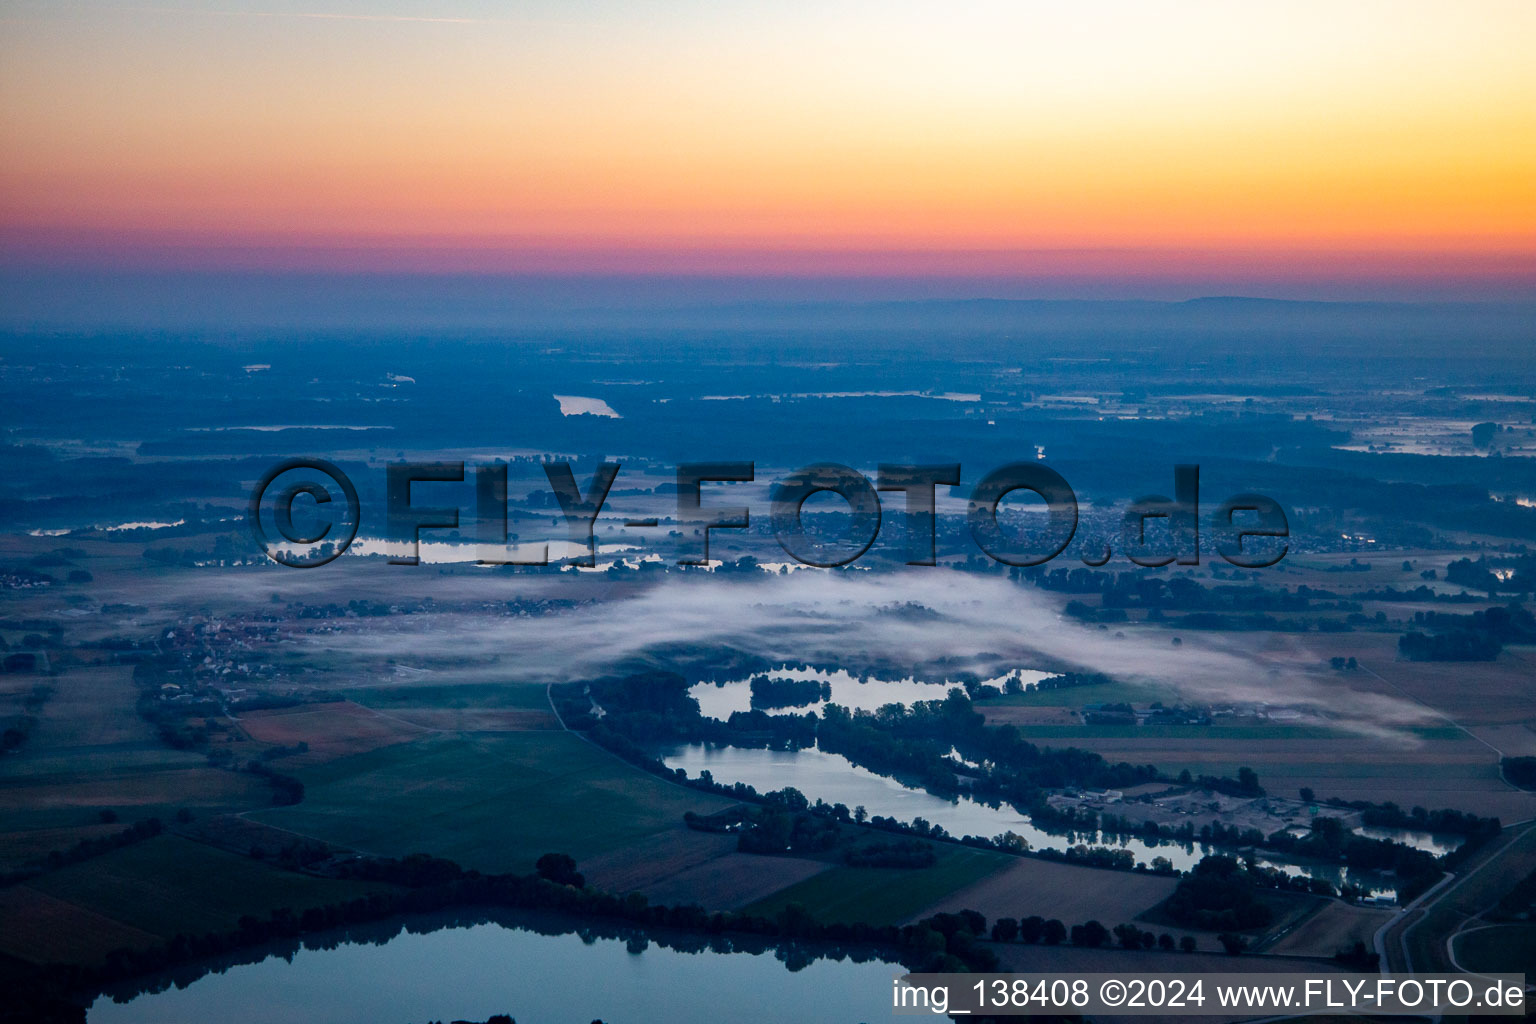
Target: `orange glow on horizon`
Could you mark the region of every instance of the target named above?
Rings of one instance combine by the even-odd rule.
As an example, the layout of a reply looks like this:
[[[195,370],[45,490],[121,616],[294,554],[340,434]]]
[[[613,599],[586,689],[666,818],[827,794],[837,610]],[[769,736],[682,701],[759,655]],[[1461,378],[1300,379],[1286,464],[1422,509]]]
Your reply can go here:
[[[978,265],[1005,272],[1014,254],[1046,251],[1242,254],[1253,265],[1420,267],[1448,253],[1459,270],[1516,277],[1529,272],[1536,234],[1536,5],[1490,1],[1468,5],[1299,3],[1274,10],[1193,0],[1164,8],[1106,1],[1078,6],[980,5],[961,15],[923,4],[832,4],[812,10],[687,5],[647,15],[603,2],[574,16],[557,4],[534,4],[510,20],[497,5],[467,1],[423,7],[399,2],[170,11],[85,2],[9,13],[0,58],[0,239],[9,254],[65,253],[131,260],[136,252],[259,252],[309,265],[324,253],[376,253],[383,264],[558,265],[655,266],[659,254],[722,253],[748,268],[816,253],[808,265]]]

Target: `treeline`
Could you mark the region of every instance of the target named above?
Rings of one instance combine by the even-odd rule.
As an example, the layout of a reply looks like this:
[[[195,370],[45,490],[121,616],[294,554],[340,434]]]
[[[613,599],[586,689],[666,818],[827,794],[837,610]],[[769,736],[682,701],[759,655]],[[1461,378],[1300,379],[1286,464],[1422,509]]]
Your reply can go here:
[[[1447,581],[1491,594],[1501,591],[1518,594],[1536,591],[1536,555],[1522,554],[1517,557],[1494,561],[1481,557],[1475,561],[1465,558],[1450,562],[1447,566],[1445,575]]]
[[[159,818],[148,818],[111,835],[84,839],[63,850],[50,851],[39,863],[0,874],[0,885],[11,885],[46,872],[85,861],[159,835],[165,830]]]
[[[841,834],[836,816],[808,813],[806,798],[795,789],[787,789],[766,797],[766,806],[754,813],[738,835],[738,849],[744,852],[769,854],[814,853],[829,851],[837,845]]]
[[[236,546],[232,537],[227,534],[216,535],[212,549],[180,549],[170,546],[155,548],[146,547],[142,552],[142,557],[149,562],[166,567],[195,567],[208,564],[223,565],[249,559],[249,553]],[[115,531],[111,539],[120,540],[147,539],[166,536],[166,527],[152,531]],[[201,529],[203,524],[190,524]]]
[[[802,707],[831,698],[831,687],[828,682],[811,679],[801,680],[761,675],[752,678],[749,684],[750,692],[750,707],[755,708],[771,708]]]
[[[696,905],[652,905],[638,892],[620,896],[580,886],[572,858],[562,854],[545,854],[535,875],[483,875],[441,858],[420,854],[398,859],[362,858],[342,863],[336,877],[389,884],[397,889],[299,911],[277,907],[266,916],[243,915],[233,930],[177,934],[150,949],[117,949],[99,966],[53,965],[31,972],[8,992],[0,1019],[83,1024],[91,994],[122,982],[200,961],[227,957],[238,949],[407,916],[466,907],[548,911],[575,917],[584,932],[603,922],[639,928],[641,943],[651,940],[693,951],[757,948],[760,941],[776,940],[790,963],[809,963],[819,954],[859,961],[883,954],[914,971],[929,973],[996,970],[998,959],[984,941],[1060,944],[1065,941],[1091,948],[1108,945],[1112,936],[1126,949],[1152,948],[1152,934],[1127,923],[1110,931],[1095,920],[1072,926],[1037,916],[999,919],[988,932],[986,918],[974,910],[936,914],[910,926],[818,922],[804,906],[793,902],[771,917],[734,912],[709,912]],[[1230,953],[1241,952],[1247,941],[1224,934],[1218,938]],[[1163,949],[1173,949],[1172,937],[1165,934],[1154,941]],[[553,880],[546,866],[557,869],[574,884]],[[653,933],[654,928],[689,934],[695,939]],[[1197,943],[1185,936],[1178,947],[1193,952]],[[139,991],[160,991],[170,983],[157,981]],[[330,946],[346,941],[346,934],[329,942]],[[822,949],[807,949],[806,943],[822,944]]]
[[[1177,576],[1165,578],[1143,572],[1111,572],[1081,568],[1070,569],[1034,567],[1017,570],[1018,578],[1048,591],[1081,595],[1098,595],[1104,608],[1175,611],[1250,612],[1294,612],[1310,610],[1360,611],[1360,605],[1335,593],[1302,585],[1293,590],[1257,585],[1228,585],[1208,586],[1198,581]]]
[[[299,779],[273,769],[267,761],[306,752],[309,745],[302,741],[290,747],[272,747],[240,767],[233,752],[225,746],[209,749],[209,740],[214,732],[228,732],[215,716],[222,716],[224,710],[210,697],[174,705],[159,699],[160,687],[172,678],[162,665],[145,662],[134,666],[132,679],[139,691],[135,710],[147,722],[155,727],[162,742],[174,749],[206,751],[209,764],[215,767],[245,771],[260,777],[271,787],[273,804],[279,806],[297,804],[303,800],[304,787]],[[295,697],[262,696],[241,704],[251,710],[295,706],[305,702]],[[202,724],[194,727],[187,724],[187,716],[202,716]]]
[[[1441,874],[1440,861],[1434,854],[1394,841],[1355,835],[1339,818],[1319,817],[1312,820],[1311,829],[1305,836],[1297,836],[1285,831],[1276,832],[1268,838],[1267,844],[1270,848],[1301,856],[1315,857],[1340,862],[1352,868],[1369,871],[1389,871],[1397,875],[1400,887],[1421,891],[1434,883]]]
[[[1536,616],[1519,604],[1512,603],[1504,607],[1494,607],[1464,615],[1432,611],[1415,613],[1413,623],[1434,632],[1412,631],[1399,638],[1399,649],[1403,656],[1415,661],[1487,661],[1495,659],[1506,644],[1536,642]]]
[[[1097,753],[1070,747],[1039,747],[1023,739],[1013,725],[987,726],[968,695],[955,688],[944,701],[919,702],[906,709],[894,703],[875,711],[850,712],[838,705],[827,705],[819,714],[770,714],[761,709],[734,713],[725,721],[703,717],[681,674],[654,670],[554,687],[556,705],[569,728],[586,730],[628,759],[654,764],[646,750],[664,742],[698,742],[781,749],[818,748],[841,755],[860,766],[945,795],[958,795],[963,788],[950,752],[955,749],[985,769],[966,769],[965,791],[982,802],[1007,803],[1034,813],[1044,807],[1045,792],[1068,787],[1125,789],[1160,777],[1153,765],[1110,764]],[[1237,780],[1202,776],[1196,784],[1225,794],[1254,796],[1264,794],[1252,772],[1244,772]],[[1097,675],[1069,673],[1040,681],[1043,688],[1091,685],[1104,680]],[[593,700],[606,712],[600,722],[590,711]]]
[[[1038,680],[1029,689],[1036,691],[1049,691],[1104,684],[1112,682],[1110,677],[1102,674],[1071,671],[1067,671]]]
[[[868,816],[862,807],[851,810],[842,804],[808,803],[803,795],[791,787],[763,795],[746,783],[721,784],[715,781],[707,770],[695,778],[689,778],[684,770],[670,768],[643,748],[606,726],[606,719],[591,730],[589,738],[638,767],[675,783],[744,802],[805,809],[807,813],[829,817],[841,823],[854,823],[873,830],[923,839],[950,840],[972,848],[987,849],[1115,870],[1141,870],[1130,850],[1081,844],[1063,850],[1047,849],[1033,850],[1019,837],[1008,832],[990,838],[969,835],[956,839],[942,827],[918,817],[909,822],[878,815]],[[684,815],[689,826],[704,831],[727,831],[737,820],[723,812],[718,816]],[[1151,873],[1174,873],[1170,863],[1164,859],[1165,868],[1151,867]],[[1047,812],[1053,811],[1043,803],[1039,806]]]
[[[1197,828],[1193,822],[1184,822],[1176,826],[1163,824],[1149,819],[1138,824],[1128,815],[1117,815],[1107,812],[1095,815],[1089,810],[1074,816],[1064,811],[1056,811],[1057,822],[1084,829],[1093,827],[1095,819],[1100,830],[1122,836],[1133,836],[1149,843],[1168,842],[1188,847],[1196,845],[1234,847],[1263,846],[1267,837],[1258,829],[1236,825],[1225,825],[1219,821],[1209,821]],[[1218,781],[1203,775],[1197,784]]]
[[[1041,748],[1023,739],[1011,724],[990,728],[965,694],[953,690],[944,701],[920,702],[906,708],[892,704],[873,712],[851,712],[834,704],[823,709],[815,735],[820,749],[843,756],[864,767],[943,794],[956,795],[961,789],[950,752],[956,749],[970,761],[987,766],[974,776],[968,768],[968,791],[978,799],[1000,801],[1025,809],[1042,802],[1046,791],[1068,787],[1124,789],[1158,778],[1152,766],[1112,765],[1096,753],[1075,748]]]
[[[736,818],[739,822],[738,848],[742,851],[765,854],[815,854],[828,852],[843,844],[842,861],[849,866],[913,869],[931,867],[938,859],[932,843],[918,838],[859,838],[861,832],[845,833],[844,826],[865,824],[867,819],[860,808],[850,814],[845,805],[809,805],[803,795],[791,787],[763,796],[764,805],[758,808],[742,808],[740,812],[722,812],[721,818]],[[695,816],[688,822],[693,827],[708,828],[711,819]],[[918,820],[912,827],[917,832],[925,827]]]
[[[877,840],[860,844],[845,851],[843,858],[847,866],[860,867],[918,869],[930,867],[937,861],[937,856],[931,844],[912,839]]]
[[[36,714],[54,694],[54,688],[48,684],[36,684],[22,701],[22,714],[13,716],[5,720],[4,728],[0,730],[0,755],[11,753],[20,749],[27,741],[38,722]]]
[[[1158,910],[1174,924],[1198,930],[1251,931],[1266,927],[1274,920],[1273,909],[1259,897],[1259,888],[1244,867],[1233,857],[1216,855],[1204,857],[1187,876],[1181,879],[1174,891]]]
[[[1073,945],[1094,948],[1110,945],[1112,939],[1126,950],[1146,950],[1158,948],[1164,951],[1181,950],[1186,953],[1195,952],[1199,945],[1194,937],[1186,935],[1177,941],[1168,933],[1157,934],[1128,923],[1117,925],[1112,931],[1095,919],[1069,927],[1058,919],[1046,919],[1038,915],[1016,918],[1002,917],[993,922],[990,933],[992,942],[1055,945],[1069,942]]]
[[[1467,630],[1455,630],[1444,634],[1426,634],[1418,632],[1410,632],[1400,637],[1398,642],[1399,652],[1409,660],[1422,662],[1489,661],[1495,660],[1503,648],[1503,644],[1492,636]]]
[[[1064,832],[1097,831],[1181,844],[1288,849],[1303,841],[1282,832],[1269,837],[1257,829],[1211,823],[1173,826],[1088,810],[1051,807],[1046,798],[1050,792],[1069,787],[1123,789],[1161,778],[1154,767],[1111,764],[1095,753],[1072,748],[1040,748],[1022,738],[1013,726],[989,726],[965,694],[953,689],[945,700],[855,712],[830,704],[819,715],[769,715],[760,710],[732,715],[726,723],[701,717],[681,675],[653,671],[591,683],[591,691],[608,713],[600,720],[589,718],[589,737],[643,769],[686,785],[756,804],[783,800],[782,794],[759,795],[750,785],[720,785],[705,771],[697,780],[669,767],[650,753],[659,733],[666,740],[796,748],[814,745],[868,769],[949,797],[964,794],[985,804],[1008,804],[1029,815],[1035,825]],[[1353,844],[1311,841],[1307,853],[1361,869],[1399,871],[1401,892],[1415,893],[1499,831],[1499,822],[1452,810],[1405,812],[1395,805],[1333,799],[1328,806],[1361,811],[1366,824],[1461,834],[1469,839],[1459,850],[1438,859],[1399,842],[1353,837]],[[1064,850],[1031,850],[1019,837],[960,837],[962,844],[1121,870],[1136,870],[1135,855],[1127,849],[1080,845]],[[804,812],[916,838],[953,839],[943,828],[918,818],[909,824],[881,817],[859,818],[841,804],[805,806],[805,797],[790,789],[790,813]],[[1245,767],[1234,778],[1180,774],[1177,782],[1240,798],[1264,796],[1257,773]],[[1333,896],[1334,888],[1324,880],[1293,877],[1282,872],[1253,870],[1249,880],[1268,888]],[[761,852],[783,852],[794,847],[796,823],[791,819],[746,842]],[[1148,871],[1175,874],[1168,858],[1153,858]],[[981,768],[963,767],[952,758],[954,750]],[[568,684],[565,694],[582,693],[580,684]]]
[[[211,696],[172,704],[161,699],[161,687],[175,681],[162,665],[150,662],[141,662],[134,667],[131,678],[138,691],[135,708],[139,716],[155,728],[162,742],[174,749],[182,750],[197,749],[207,746],[211,731],[206,724],[191,726],[187,724],[188,717],[197,717],[206,720],[210,716],[222,716],[223,710]]]
[[[272,801],[275,806],[287,806],[300,803],[303,799],[305,790],[302,781],[295,777],[276,771],[262,761],[249,761],[244,770],[265,780],[272,790]]]
[[[636,892],[624,896],[558,883],[540,875],[485,875],[421,853],[401,859],[366,858],[347,862],[336,871],[336,877],[385,883],[399,889],[299,911],[277,908],[264,917],[244,915],[233,930],[177,934],[155,947],[112,951],[101,966],[57,965],[40,969],[7,997],[5,1014],[15,1020],[84,1022],[85,1010],[70,994],[94,992],[118,982],[258,944],[397,917],[467,907],[549,911],[588,920],[629,924],[644,929],[671,929],[711,937],[710,948],[729,949],[729,935],[828,944],[849,955],[848,947],[888,956],[913,970],[932,972],[983,971],[997,968],[996,956],[983,944],[985,921],[978,913],[956,926],[949,914],[908,926],[818,922],[803,905],[791,904],[772,917],[727,911],[710,912],[697,905],[653,905]]]
[[[1496,836],[1501,828],[1499,818],[1483,818],[1471,813],[1450,809],[1429,811],[1419,805],[1406,812],[1394,802],[1376,804],[1366,801],[1348,801],[1338,798],[1331,798],[1326,801],[1327,806],[1361,811],[1365,825],[1457,834],[1468,837],[1469,842],[1480,842]]]
[[[1344,619],[1322,617],[1317,619],[1297,618],[1281,618],[1263,612],[1252,612],[1239,614],[1198,611],[1181,614],[1175,621],[1182,628],[1222,631],[1243,631],[1308,632],[1314,629],[1323,632],[1350,632],[1358,625],[1365,625],[1372,621],[1359,612],[1352,612]],[[1071,600],[1064,608],[1064,614],[1084,622],[1110,624],[1127,622],[1130,618],[1124,609],[1112,607],[1094,607],[1078,600]],[[1148,622],[1163,621],[1161,609],[1154,609],[1147,617]]]
[[[1454,850],[1433,859],[1433,871],[1419,859],[1403,855],[1401,851],[1414,849],[1390,840],[1372,840],[1396,848],[1396,853],[1379,847],[1374,854],[1361,847],[1357,847],[1358,854],[1366,859],[1404,857],[1403,865],[1411,874],[1400,877],[1397,891],[1400,902],[1407,903],[1435,883],[1443,871],[1452,870],[1475,854],[1483,845],[1500,834],[1502,825],[1498,818],[1483,818],[1471,813],[1448,809],[1430,811],[1418,805],[1407,812],[1393,802],[1380,804],[1331,798],[1325,804],[1330,807],[1360,811],[1364,824],[1370,826],[1462,835],[1465,841]]]
[[[953,689],[943,701],[919,702],[907,708],[892,703],[876,711],[850,712],[837,704],[824,707],[820,715],[770,715],[760,710],[733,713],[726,722],[703,718],[687,690],[686,680],[676,673],[652,671],[621,677],[607,677],[590,684],[591,695],[607,712],[600,721],[588,714],[583,718],[592,739],[647,770],[738,799],[761,800],[751,786],[717,786],[710,777],[694,781],[664,765],[648,751],[658,742],[701,742],[794,749],[815,745],[863,767],[943,795],[956,796],[963,791],[951,753],[955,749],[984,768],[968,769],[964,793],[984,803],[1013,805],[1047,828],[1113,830],[1122,824],[1111,817],[1102,827],[1097,817],[1052,808],[1045,799],[1049,792],[1068,787],[1123,789],[1160,778],[1153,765],[1110,764],[1096,753],[1075,748],[1041,748],[1023,739],[1012,725],[990,727],[965,694]],[[1256,774],[1244,767],[1236,779],[1183,774],[1178,781],[1230,796],[1264,796]],[[1040,851],[1041,856],[1090,861],[1100,866],[1130,870],[1136,865],[1129,851],[1086,847],[1082,853]],[[1158,830],[1159,839],[1221,843],[1233,839],[1217,822],[1198,831]],[[877,817],[867,822],[877,828],[912,830],[919,836],[948,837],[944,830],[919,820],[909,827]],[[556,688],[557,702],[587,710],[591,705],[579,683]],[[1060,678],[1065,685],[1091,685],[1102,677],[1070,673]],[[1018,852],[1014,846],[982,837],[978,841]],[[1243,843],[1264,841],[1261,833],[1240,836]],[[1144,834],[1144,828],[1120,827],[1125,834]],[[568,726],[578,727],[562,707]]]
[[[1421,585],[1412,589],[1401,589],[1393,587],[1382,587],[1358,592],[1356,596],[1362,601],[1381,602],[1463,604],[1478,603],[1486,600],[1486,597],[1462,592],[1450,594],[1435,590],[1425,585]],[[1434,570],[1426,570],[1432,574]]]

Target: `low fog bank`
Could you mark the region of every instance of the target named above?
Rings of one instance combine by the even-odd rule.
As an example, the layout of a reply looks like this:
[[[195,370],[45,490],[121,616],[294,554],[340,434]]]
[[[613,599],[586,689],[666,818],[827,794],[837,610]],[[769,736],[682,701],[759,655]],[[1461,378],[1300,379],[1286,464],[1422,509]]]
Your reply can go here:
[[[743,581],[693,575],[672,578],[630,597],[532,618],[487,619],[461,614],[397,617],[360,623],[358,629],[311,639],[314,644],[371,658],[391,657],[406,665],[495,657],[506,681],[556,682],[603,675],[643,659],[665,659],[685,650],[730,648],[775,662],[800,662],[859,671],[869,666],[897,666],[935,681],[967,671],[989,676],[1015,668],[1076,669],[1173,690],[1185,701],[1200,703],[1264,703],[1308,708],[1335,725],[1378,736],[1433,718],[1420,705],[1388,695],[1353,691],[1335,674],[1298,667],[1304,660],[1283,648],[1258,651],[1258,634],[1193,634],[1176,647],[1167,629],[1130,626],[1111,633],[1064,618],[1048,596],[1001,580],[939,569],[875,574],[806,572]]]

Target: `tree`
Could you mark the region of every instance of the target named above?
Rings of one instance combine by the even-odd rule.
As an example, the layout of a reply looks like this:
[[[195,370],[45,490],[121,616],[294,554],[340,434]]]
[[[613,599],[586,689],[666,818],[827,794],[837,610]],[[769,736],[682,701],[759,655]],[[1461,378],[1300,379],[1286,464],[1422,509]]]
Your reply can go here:
[[[974,910],[964,909],[957,913],[964,927],[973,934],[978,936],[986,934],[986,918],[980,913]]]
[[[566,885],[581,889],[585,883],[584,876],[576,870],[577,864],[571,856],[561,853],[547,853],[538,858],[535,867],[540,877],[557,884]]]
[[[1046,923],[1044,919],[1037,915],[1032,915],[1019,920],[1019,937],[1022,942],[1033,944],[1041,941]]]
[[[1362,940],[1356,940],[1352,947],[1341,949],[1333,955],[1335,961],[1358,970],[1375,972],[1379,966],[1379,956],[1375,953],[1368,950]]]
[[[991,931],[991,936],[994,941],[1003,942],[1013,942],[1019,933],[1019,922],[1012,918],[1003,917],[997,919],[993,924]]]
[[[1171,935],[1167,933],[1162,933],[1158,938],[1157,942],[1160,949],[1166,951],[1173,951],[1175,948],[1175,941]]]
[[[1239,934],[1225,932],[1218,935],[1218,940],[1227,954],[1234,956],[1241,954],[1248,947],[1248,939],[1244,936]]]
[[[784,906],[777,916],[776,922],[781,933],[790,936],[800,936],[808,933],[813,929],[815,921],[809,910],[803,904],[796,902],[790,902]]]
[[[1114,935],[1121,946],[1127,949],[1140,949],[1143,945],[1143,931],[1134,925],[1123,923],[1116,926],[1113,930]]]
[[[1264,927],[1273,919],[1273,910],[1258,898],[1252,879],[1234,858],[1222,855],[1208,855],[1199,862],[1188,876],[1180,881],[1174,892],[1163,904],[1164,911],[1174,923],[1188,928],[1231,931]]]
[[[1045,921],[1042,929],[1041,940],[1048,945],[1058,945],[1067,937],[1067,929],[1061,921],[1053,918]]]
[[[1179,947],[1182,952],[1191,953],[1195,951],[1198,946],[1194,937],[1186,934],[1179,939]]]
[[[1071,941],[1073,945],[1095,948],[1105,945],[1110,940],[1110,933],[1098,920],[1091,920],[1081,925],[1074,925],[1071,930]]]
[[[1310,803],[1315,802],[1315,793],[1313,789],[1309,787],[1301,787],[1300,791],[1300,797],[1303,802]]]

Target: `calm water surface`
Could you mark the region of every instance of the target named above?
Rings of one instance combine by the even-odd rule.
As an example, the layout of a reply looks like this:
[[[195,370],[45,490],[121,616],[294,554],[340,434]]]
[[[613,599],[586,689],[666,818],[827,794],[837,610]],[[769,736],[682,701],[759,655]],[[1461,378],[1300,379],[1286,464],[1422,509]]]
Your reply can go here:
[[[509,1013],[522,1024],[586,1024],[599,1018],[612,1024],[713,1024],[724,1020],[861,1022],[888,1019],[891,981],[905,970],[894,963],[820,959],[793,971],[769,952],[689,952],[620,937],[584,939],[578,934],[552,935],[496,922],[419,932],[401,931],[381,943],[347,943],[328,949],[304,949],[204,975],[184,987],[140,995],[120,1004],[103,995],[89,1008],[88,1024],[269,1024],[292,1021],[324,1021],[330,1024],[385,1024],[459,1019],[482,1020],[495,1013]]]
[[[759,674],[778,679],[808,680],[828,684],[831,694],[829,702],[819,700],[802,706],[765,709],[777,714],[818,712],[828,703],[838,704],[852,711],[874,711],[888,704],[908,706],[920,701],[944,700],[952,689],[965,690],[959,683],[922,681],[912,677],[896,680],[861,679],[845,670],[825,670],[810,668],[778,668]],[[689,689],[689,695],[696,699],[704,716],[726,721],[733,712],[750,710],[750,677],[731,681],[697,683]],[[1030,669],[1019,669],[1011,673],[981,681],[981,685],[1001,689],[1012,674],[1026,687],[1048,677],[1053,673]]]
[[[854,764],[842,756],[813,749],[789,751],[690,744],[665,751],[662,758],[669,767],[683,769],[693,778],[708,770],[716,783],[744,782],[763,793],[793,786],[810,800],[855,807],[863,805],[869,814],[910,822],[918,816],[957,837],[973,835],[991,838],[1010,831],[1025,838],[1033,849],[1063,850],[1081,843],[1129,850],[1138,862],[1150,865],[1154,857],[1165,857],[1179,870],[1189,870],[1204,856],[1219,850],[1198,844],[1187,846],[1166,841],[1155,846],[1142,839],[1091,832],[1050,833],[1034,825],[1029,817],[1006,805],[995,808],[963,796],[951,800],[912,788]],[[1348,872],[1341,865],[1290,860],[1268,855],[1260,863],[1292,875],[1324,878],[1337,885],[1345,879],[1381,896],[1395,893],[1391,878],[1368,873]],[[1397,830],[1381,830],[1391,838],[1407,841]]]
[[[809,749],[788,751],[693,744],[672,749],[662,758],[669,767],[685,769],[692,778],[707,770],[717,783],[745,782],[762,793],[793,786],[813,802],[818,798],[830,804],[843,803],[851,809],[862,805],[871,814],[909,822],[918,817],[941,826],[953,836],[976,835],[990,838],[1011,830],[1029,841],[1032,848],[1064,849],[1080,843],[1125,848],[1147,864],[1156,856],[1166,857],[1181,871],[1192,867],[1204,855],[1198,845],[1192,848],[1167,843],[1153,847],[1141,839],[1105,836],[1097,832],[1077,832],[1069,836],[1047,832],[1034,825],[1028,817],[1007,806],[995,808],[963,796],[953,801],[916,789],[856,765],[840,755]]]

